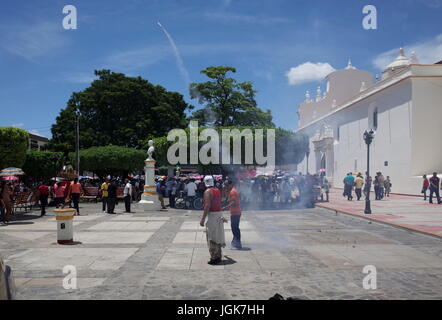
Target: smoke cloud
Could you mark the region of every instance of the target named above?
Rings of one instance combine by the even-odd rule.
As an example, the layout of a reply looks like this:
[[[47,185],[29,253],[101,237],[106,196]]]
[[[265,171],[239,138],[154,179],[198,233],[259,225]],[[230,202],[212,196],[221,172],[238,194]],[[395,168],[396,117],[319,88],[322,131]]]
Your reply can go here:
[[[180,72],[185,82],[187,87],[189,88],[190,84],[190,79],[189,74],[185,67],[179,51],[172,37],[159,21],[157,23],[158,25],[163,31],[168,39],[171,46],[174,52],[176,58],[176,62]]]

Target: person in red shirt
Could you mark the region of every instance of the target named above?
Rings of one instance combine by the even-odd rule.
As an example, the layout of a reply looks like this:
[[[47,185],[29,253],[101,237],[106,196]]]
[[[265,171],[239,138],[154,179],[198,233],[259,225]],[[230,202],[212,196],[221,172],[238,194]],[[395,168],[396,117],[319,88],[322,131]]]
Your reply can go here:
[[[207,188],[203,195],[204,203],[204,212],[200,222],[201,227],[206,226],[206,235],[209,248],[209,252],[211,257],[208,264],[215,265],[222,262],[222,248],[225,247],[225,236],[223,223],[227,220],[222,216],[221,195],[221,191],[215,187],[213,176],[205,176],[204,181]],[[207,216],[207,223],[205,226],[205,220]]]
[[[425,194],[424,195],[424,200],[425,202],[427,197],[426,193],[429,187],[429,181],[426,175],[423,175],[423,185],[421,193]]]
[[[48,205],[49,187],[47,184],[48,183],[42,183],[38,188],[39,199],[41,208],[41,216],[44,216],[46,212],[46,206]]]
[[[54,190],[55,198],[56,208],[64,208],[65,202],[65,193],[66,187],[60,182],[56,182],[58,183],[54,184]]]
[[[231,227],[233,235],[233,239],[231,243],[232,248],[237,249],[242,249],[241,238],[241,234],[239,226],[241,215],[240,199],[240,195],[236,188],[236,181],[231,180],[227,180],[226,185],[228,193],[227,199],[228,203],[227,207],[225,209],[229,208],[231,217]]]
[[[72,201],[75,209],[76,209],[76,215],[80,215],[79,209],[79,205],[80,197],[82,190],[81,184],[79,183],[78,178],[75,178],[73,182],[70,184],[69,193],[69,197]]]

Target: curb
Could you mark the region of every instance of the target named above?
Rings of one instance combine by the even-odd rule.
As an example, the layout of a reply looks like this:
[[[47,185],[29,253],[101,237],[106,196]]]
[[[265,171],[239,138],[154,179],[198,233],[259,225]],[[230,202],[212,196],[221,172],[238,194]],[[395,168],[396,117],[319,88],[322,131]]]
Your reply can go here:
[[[330,211],[338,212],[349,215],[361,218],[372,221],[399,228],[420,233],[441,239],[442,235],[427,231],[418,229],[411,227],[398,224],[392,222],[388,222],[381,220],[369,215],[365,215],[354,213],[341,209],[337,209],[326,206],[320,204],[316,204],[316,206]]]

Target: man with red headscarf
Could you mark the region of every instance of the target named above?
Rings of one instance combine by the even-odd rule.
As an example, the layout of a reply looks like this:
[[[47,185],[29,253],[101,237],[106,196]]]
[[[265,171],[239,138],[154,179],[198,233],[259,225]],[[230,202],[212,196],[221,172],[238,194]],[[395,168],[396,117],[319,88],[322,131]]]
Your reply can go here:
[[[227,220],[222,216],[221,199],[221,191],[215,187],[213,176],[207,176],[203,179],[207,189],[204,193],[204,213],[199,224],[203,227],[206,226],[206,235],[209,248],[209,251],[211,258],[208,264],[215,265],[221,263],[222,259],[222,248],[225,247],[225,240],[224,227],[223,223]],[[207,224],[204,223],[207,216]]]

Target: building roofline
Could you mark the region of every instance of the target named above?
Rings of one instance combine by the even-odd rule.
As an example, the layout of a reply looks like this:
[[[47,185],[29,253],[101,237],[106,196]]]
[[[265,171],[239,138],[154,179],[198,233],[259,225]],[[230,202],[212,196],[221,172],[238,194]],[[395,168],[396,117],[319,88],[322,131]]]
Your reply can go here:
[[[49,138],[43,136],[37,135],[38,134],[28,132],[30,138],[39,138],[41,140],[46,140],[44,141],[49,142]]]
[[[442,75],[431,76],[427,75],[422,76],[410,74],[411,75],[404,76],[405,73],[411,72],[411,67],[414,66],[436,66],[440,67],[439,65],[431,64],[411,64],[393,76],[379,81],[365,90],[352,97],[348,99],[343,102],[332,111],[309,123],[295,130],[296,133],[307,128],[312,125],[324,120],[328,117],[343,110],[348,108],[361,101],[368,98],[377,93],[410,78],[433,77],[442,77]],[[389,81],[392,83],[386,85]]]

